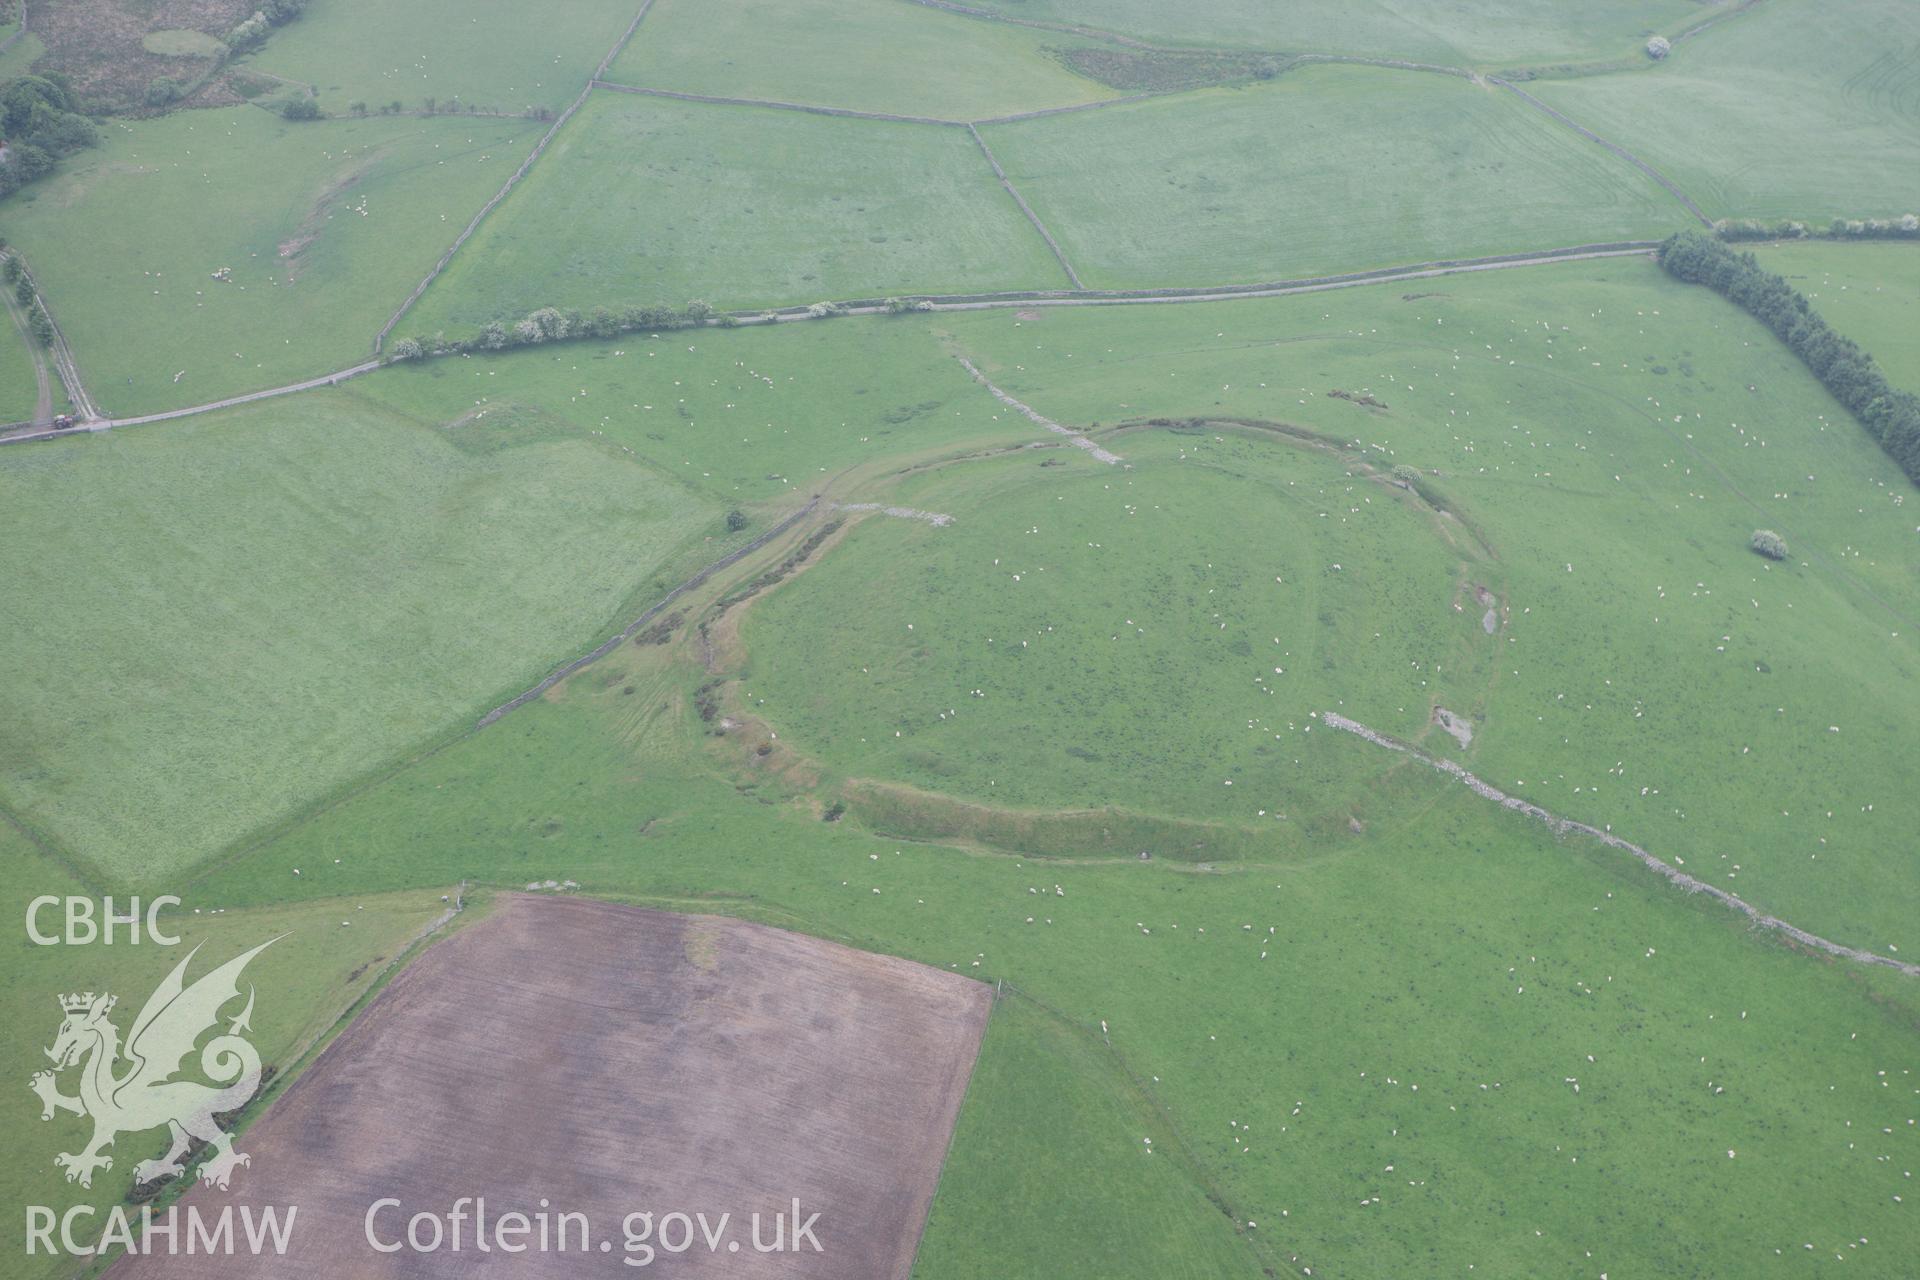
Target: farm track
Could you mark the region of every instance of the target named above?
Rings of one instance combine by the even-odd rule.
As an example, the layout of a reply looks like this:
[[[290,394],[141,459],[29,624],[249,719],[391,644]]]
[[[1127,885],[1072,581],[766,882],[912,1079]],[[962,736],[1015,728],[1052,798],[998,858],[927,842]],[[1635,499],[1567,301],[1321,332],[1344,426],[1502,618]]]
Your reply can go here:
[[[1760,4],[1763,0],[1741,0],[1737,4],[1701,19],[1673,36],[1671,41],[1676,44],[1681,41],[1695,37],[1727,20],[1741,16]]]
[[[916,116],[805,104],[774,100],[709,95],[624,84],[596,79],[590,83],[589,89],[598,88],[625,94],[654,97],[695,103],[776,109],[832,117],[947,127],[963,127],[967,122],[942,118]]]
[[[34,367],[37,384],[35,407],[27,426],[46,426],[52,421],[52,398],[45,354],[31,334],[27,318],[10,291],[4,291],[5,306]]]
[[[1657,247],[1654,241],[1579,246],[1492,258],[1451,260],[1406,267],[1262,284],[1135,290],[1030,291],[982,295],[936,295],[924,298],[931,311],[963,311],[1050,306],[1130,305],[1145,303],[1206,302],[1293,295],[1463,273],[1647,254]],[[384,362],[376,359],[302,381],[182,409],[116,419],[95,416],[71,428],[20,431],[0,435],[0,447],[128,426],[182,419],[238,405],[335,384],[380,368]],[[727,318],[740,327],[809,320],[806,308],[785,311],[737,313]],[[885,301],[859,300],[845,306],[846,316],[887,315]],[[716,327],[726,322],[716,319],[706,324]]]
[[[100,418],[100,414],[81,381],[75,361],[57,317],[43,295],[38,292],[38,278],[17,248],[9,250],[10,256],[17,257],[35,284],[35,298],[53,326],[54,338],[51,352],[55,368],[61,379],[78,418],[83,421]],[[37,347],[24,328],[24,316],[15,321],[23,325],[22,331],[37,362],[40,358]],[[15,305],[9,297],[9,310]],[[0,442],[6,442],[7,438],[0,438]]]
[[[993,383],[965,356],[957,356],[959,361],[973,379],[992,394],[994,398],[1048,431],[1067,437],[1072,444],[1086,451],[1097,460],[1111,465],[1122,463],[1123,459],[1098,445],[1087,436],[1040,414]]]
[[[1065,34],[1077,35],[1143,51],[1166,51],[1160,46],[1097,28],[1019,18],[946,0],[912,0],[912,2],[931,8],[969,17]]]
[[[1553,814],[1546,809],[1500,791],[1453,761],[1435,757],[1411,744],[1378,732],[1333,711],[1321,712],[1322,723],[1389,750],[1405,754],[1428,767],[1451,776],[1483,798],[1549,825],[1558,836],[1576,832],[1628,853],[1675,886],[1692,893],[1704,893],[1746,916],[1757,928],[1778,933],[1808,948],[1868,965],[1889,967],[1908,976],[1920,977],[1920,966],[1830,941],[1763,912],[1741,898],[1686,874],[1638,845],[1597,827]]]

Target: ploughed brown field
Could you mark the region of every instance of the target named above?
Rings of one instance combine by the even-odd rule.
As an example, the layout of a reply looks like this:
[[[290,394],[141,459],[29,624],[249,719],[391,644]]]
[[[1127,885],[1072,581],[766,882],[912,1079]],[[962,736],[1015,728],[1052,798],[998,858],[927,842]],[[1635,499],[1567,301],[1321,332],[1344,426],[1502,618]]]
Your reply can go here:
[[[181,1200],[207,1219],[241,1206],[298,1206],[286,1257],[130,1256],[112,1270],[117,1280],[224,1277],[441,1277],[481,1270],[486,1276],[903,1277],[908,1274],[991,1004],[987,987],[950,973],[758,925],[570,899],[513,895],[490,916],[430,949],[385,992],[236,1144],[253,1158],[224,1193],[199,1185]],[[525,1253],[478,1252],[471,1203],[454,1253],[448,1215],[462,1197],[485,1198],[490,1245],[503,1214],[526,1213]],[[380,1253],[366,1239],[368,1208],[383,1197],[401,1201],[374,1217],[382,1242],[403,1242],[413,1213],[439,1217],[439,1250]],[[713,1252],[696,1221],[689,1250],[668,1254],[659,1235],[673,1212],[732,1215]],[[750,1214],[760,1213],[760,1244],[772,1244],[776,1212],[792,1246],[796,1198],[821,1251],[756,1252]],[[622,1219],[645,1210],[655,1215],[650,1266],[627,1246]],[[552,1248],[559,1212],[584,1214],[592,1233],[584,1251],[574,1222],[562,1253]],[[539,1213],[549,1214],[549,1249],[537,1249]]]

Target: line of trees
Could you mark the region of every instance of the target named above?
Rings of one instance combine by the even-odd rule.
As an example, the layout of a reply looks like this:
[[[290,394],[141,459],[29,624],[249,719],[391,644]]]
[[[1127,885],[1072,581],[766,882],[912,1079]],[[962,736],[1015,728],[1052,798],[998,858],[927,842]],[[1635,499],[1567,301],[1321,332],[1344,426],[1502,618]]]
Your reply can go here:
[[[1894,219],[1877,218],[1863,219],[1834,218],[1824,230],[1815,230],[1805,222],[1794,220],[1767,222],[1756,219],[1724,219],[1714,224],[1715,233],[1722,239],[1730,242],[1814,238],[1845,240],[1874,239],[1920,239],[1920,214],[1909,213]]]
[[[544,306],[513,322],[496,321],[486,324],[474,338],[455,339],[439,333],[430,337],[408,337],[397,340],[388,353],[389,362],[411,361],[431,356],[499,351],[572,339],[602,339],[640,332],[653,333],[716,323],[724,327],[738,326],[740,319],[701,300],[692,300],[679,310],[665,305],[629,306],[615,310],[600,306],[587,313]],[[933,309],[926,299],[887,297],[882,304],[889,315],[906,315]],[[808,318],[823,319],[849,315],[846,304],[831,301],[812,304],[804,310]]]
[[[436,355],[499,351],[577,338],[608,338],[639,332],[655,332],[693,327],[717,318],[723,325],[736,321],[701,300],[693,300],[680,309],[662,305],[624,307],[616,311],[603,306],[584,314],[577,310],[542,307],[511,323],[496,321],[488,323],[473,338],[451,339],[442,334],[426,337],[406,337],[395,342],[390,353],[391,361],[406,361]]]
[[[16,300],[27,312],[29,329],[34,339],[44,348],[51,347],[55,334],[53,325],[40,302],[35,285],[17,254],[6,253],[0,275],[13,290]],[[5,250],[5,242],[0,240],[0,252]]]
[[[1789,346],[1832,394],[1845,405],[1909,478],[1920,484],[1920,395],[1893,388],[1868,353],[1833,329],[1784,278],[1763,268],[1753,253],[1735,251],[1715,237],[1688,230],[1667,239],[1658,250],[1658,262],[1672,277],[1687,283],[1706,285],[1748,311]]]
[[[456,98],[443,103],[430,96],[422,100],[422,113],[427,115],[446,114],[466,114],[500,116],[516,114],[473,103],[463,103]],[[367,117],[370,113],[380,115],[400,115],[406,110],[405,105],[398,99],[386,103],[370,105],[363,99],[348,102],[347,111],[354,117]],[[544,106],[529,106],[518,112],[519,117],[547,122],[553,115],[551,109]]]

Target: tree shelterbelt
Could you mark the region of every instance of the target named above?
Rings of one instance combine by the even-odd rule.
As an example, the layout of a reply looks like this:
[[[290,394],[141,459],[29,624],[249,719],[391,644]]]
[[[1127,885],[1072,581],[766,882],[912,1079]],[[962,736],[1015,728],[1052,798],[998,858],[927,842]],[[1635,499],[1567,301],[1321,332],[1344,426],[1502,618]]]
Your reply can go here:
[[[1834,395],[1848,408],[1910,479],[1920,484],[1920,395],[1892,387],[1871,356],[1854,341],[1836,332],[1813,308],[1809,300],[1782,277],[1764,269],[1752,252],[1735,252],[1714,236],[1690,231],[1671,236],[1658,250],[1659,263],[1670,275],[1682,282],[1706,285],[1743,308],[1780,337]]]

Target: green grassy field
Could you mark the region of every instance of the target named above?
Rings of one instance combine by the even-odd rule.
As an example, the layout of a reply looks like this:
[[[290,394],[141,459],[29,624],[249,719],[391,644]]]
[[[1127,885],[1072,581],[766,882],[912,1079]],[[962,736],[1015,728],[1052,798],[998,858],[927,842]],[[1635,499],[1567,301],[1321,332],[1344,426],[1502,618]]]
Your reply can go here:
[[[1499,811],[1428,773],[1395,772],[1377,796],[1364,833],[1330,841],[1316,861],[1200,873],[1176,863],[1041,861],[870,837],[851,820],[828,825],[753,754],[765,730],[718,742],[690,712],[694,685],[711,679],[691,638],[677,649],[625,647],[558,693],[349,801],[247,860],[213,870],[193,891],[224,902],[287,894],[291,866],[322,866],[293,893],[368,892],[466,875],[507,884],[565,876],[595,894],[747,916],[1016,985],[1078,1030],[1009,1022],[995,1028],[953,1150],[920,1275],[1004,1275],[1007,1257],[1057,1260],[1060,1275],[1201,1273],[1232,1263],[1232,1243],[1204,1217],[1174,1212],[1206,1195],[1262,1265],[1326,1273],[1661,1274],[1802,1275],[1805,1242],[1892,1276],[1920,1239],[1903,1204],[1913,1043],[1911,991],[1877,1006],[1853,973],[1753,939],[1730,914],[1669,891],[1621,860]],[[1383,767],[1366,743],[1315,733],[1312,747],[1368,775]],[[1076,1085],[1056,1097],[1028,1093],[1068,1074]],[[1104,1021],[1113,1057],[1087,1063]],[[354,850],[350,865],[327,866],[331,849]]]
[[[993,985],[994,1010],[913,1267],[916,1280],[1228,1276],[1683,1277],[1800,1280],[1817,1270],[1912,1280],[1920,1087],[1920,984],[1788,942],[1595,840],[1554,830],[1324,721],[1334,710],[1456,762],[1508,793],[1611,832],[1813,934],[1918,963],[1920,533],[1911,484],[1788,348],[1736,306],[1632,256],[1209,304],[1016,307],[683,330],[408,362],[329,389],[171,422],[0,450],[0,912],[40,894],[180,893],[182,930],[209,964],[284,931],[255,965],[257,1042],[280,1088],[465,888],[471,921],[495,891],[555,882],[603,899],[743,917],[943,968]],[[1525,87],[1662,169],[1717,216],[1888,217],[1920,205],[1920,19],[1903,0],[1765,0],[1649,64],[1643,41],[1728,9],[1727,0],[1192,0],[977,0],[1009,18],[1102,27],[1189,50],[1179,57],[899,0],[658,0],[610,78],[674,90],[966,119],[1123,93],[1068,71],[1063,50],[1110,51],[1100,75],[1249,82],[981,130],[1090,288],[1230,284],[1669,233],[1690,215],[1639,170],[1485,81],[1371,67],[1302,65],[1253,83],[1262,50],[1496,66],[1621,60],[1613,72]],[[247,106],[101,123],[103,141],[1,207],[107,412],[141,413],[305,378],[365,358],[374,332],[547,127],[532,119],[374,117],[298,124]],[[395,333],[460,336],[542,306],[783,305],[857,296],[1063,287],[1066,278],[963,130],[668,100],[599,89]],[[538,6],[319,0],[236,66],[315,84],[327,109],[434,97],[518,111],[569,103],[641,0]],[[24,1086],[57,1028],[57,992],[111,989],[133,1008],[185,949],[33,947],[17,929],[0,968],[20,1150],[0,1179],[0,1249],[22,1250],[23,1207],[115,1201],[159,1135],[127,1135],[91,1193],[59,1180],[81,1121],[42,1123]],[[1920,392],[1920,245],[1805,242],[1755,248],[1904,386]],[[798,512],[796,526],[681,595],[655,625],[483,730],[473,720],[601,640],[689,576]],[[978,385],[960,362],[1121,458],[1107,466]],[[0,421],[34,379],[0,321]],[[23,1257],[0,1272],[53,1280],[72,1269]],[[1788,541],[1778,563],[1749,550],[1757,527]]]
[[[676,332],[393,367],[353,385],[365,397],[413,417],[438,422],[497,404],[530,405],[602,438],[686,485],[724,502],[766,503],[782,513],[848,469],[871,471],[960,447],[1030,440],[1043,433],[997,404],[969,378],[925,324],[839,320],[713,331]]]
[[[0,559],[11,588],[4,644],[20,672],[0,696],[0,799],[78,858],[116,881],[147,883],[175,874],[519,691],[668,585],[658,575],[681,544],[719,531],[718,508],[570,425],[532,413],[443,427],[408,421],[340,392],[102,437],[0,453],[0,492],[16,525],[62,538],[58,556],[30,538],[7,538]]]
[[[564,877],[589,893],[748,916],[1013,984],[1023,995],[997,1012],[917,1266],[923,1278],[1002,1274],[1006,1257],[1046,1259],[1050,1274],[1214,1274],[1260,1267],[1389,1273],[1802,1275],[1812,1254],[1894,1277],[1920,1242],[1905,1197],[1916,1003],[1910,983],[1818,961],[1752,935],[1730,911],[1672,891],[1622,855],[1523,820],[1353,737],[1304,727],[1323,700],[1412,736],[1436,688],[1477,719],[1471,748],[1424,736],[1504,788],[1619,832],[1816,932],[1913,955],[1901,746],[1910,733],[1915,552],[1889,466],[1785,350],[1737,310],[1636,260],[1586,263],[1250,303],[961,314],[801,327],[850,347],[924,329],[1044,412],[1079,425],[1151,414],[1285,420],[1349,446],[1325,452],[1232,427],[1103,433],[1130,471],[1060,449],[845,476],[836,492],[949,511],[949,527],[869,516],[785,584],[715,618],[695,605],[673,645],[624,647],[542,700],[198,879],[193,891],[224,902]],[[1241,840],[1233,860],[1049,858],[872,833],[861,801],[830,825],[819,809],[858,770],[967,796],[988,764],[991,794],[1068,807],[1103,801],[1257,823],[1206,768],[1305,806],[1311,841]],[[1417,465],[1451,519],[1364,477],[1399,462]],[[1461,568],[1497,593],[1495,635],[1452,607]],[[1797,544],[1793,562],[1763,570],[1744,545],[1762,518]],[[778,331],[708,335],[757,368]],[[1004,628],[1032,633],[1020,658],[959,643]],[[1252,661],[1268,643],[1314,661],[1275,674]],[[736,724],[720,737],[693,709],[714,697]]]
[[[536,8],[501,0],[425,0],[399,5],[372,0],[314,0],[296,21],[276,31],[264,48],[242,65],[314,86],[329,109],[340,113],[355,99],[376,107],[396,100],[415,110],[428,98],[511,113],[538,106],[557,111],[572,101],[639,10],[639,0],[571,0],[566,5]]]
[[[1345,3],[1340,0],[1309,0],[1278,6],[1255,0],[1205,0],[1173,9],[1145,0],[985,0],[980,6],[1012,18],[1081,24],[1175,45],[1230,45],[1284,51],[1305,51],[1476,65],[1522,61],[1559,61],[1622,54],[1635,50],[1653,31],[1673,28],[1710,11],[1713,5],[1673,0],[1605,0],[1593,5],[1568,5],[1549,0],[1501,0],[1469,6],[1451,0]]]
[[[1667,62],[1641,73],[1536,83],[1528,90],[1616,143],[1633,150],[1672,178],[1712,215],[1816,219],[1899,215],[1920,207],[1920,11],[1900,0],[1867,0],[1837,7],[1804,0],[1771,1],[1679,47]]]
[[[122,1030],[165,975],[195,947],[203,948],[186,975],[188,983],[241,952],[278,936],[246,969],[245,979],[257,992],[251,1040],[266,1065],[283,1077],[384,974],[389,963],[448,909],[437,891],[420,888],[399,893],[328,899],[212,915],[210,904],[174,911],[165,927],[182,939],[176,948],[152,945],[72,948],[34,946],[18,927],[0,964],[5,980],[0,1002],[12,1029],[0,1065],[16,1088],[13,1157],[0,1172],[0,1203],[9,1209],[4,1239],[10,1277],[72,1275],[72,1259],[25,1256],[24,1205],[44,1205],[59,1213],[82,1203],[102,1210],[132,1189],[135,1164],[162,1155],[167,1143],[163,1130],[122,1134],[112,1150],[113,1168],[97,1175],[91,1191],[68,1183],[53,1163],[55,1153],[80,1151],[91,1131],[87,1120],[63,1114],[44,1124],[25,1086],[30,1075],[49,1066],[41,1051],[54,1041],[63,1015],[56,1000],[71,991],[109,991],[119,998]],[[11,826],[0,822],[0,848],[11,871],[4,898],[10,920],[22,922],[31,896],[87,892],[20,838]],[[61,907],[43,909],[39,927],[58,933]],[[60,1082],[64,1093],[75,1089],[71,1074]]]
[[[466,331],[546,305],[573,307],[706,300],[720,306],[781,305],[878,294],[1056,287],[1066,283],[1043,243],[1012,204],[963,130],[828,118],[775,110],[690,104],[602,91],[584,107],[526,182],[500,207],[401,328],[403,332]]]
[[[580,493],[551,439],[629,469],[628,454],[770,516],[799,487],[772,467],[810,458],[829,495],[948,510],[952,526],[868,516],[785,585],[715,619],[695,604],[669,645],[623,646],[537,703],[305,819],[246,856],[191,869],[189,902],[245,907],[568,878],[590,894],[747,916],[1012,984],[1023,994],[997,1012],[917,1266],[922,1278],[1001,1275],[1006,1257],[1045,1259],[1050,1275],[1430,1272],[1802,1275],[1809,1251],[1891,1277],[1920,1242],[1904,1202],[1916,1002],[1910,985],[1787,951],[1594,844],[1552,834],[1351,737],[1305,726],[1326,701],[1388,730],[1419,735],[1429,697],[1476,717],[1472,747],[1424,736],[1501,786],[1629,836],[1816,932],[1913,955],[1901,746],[1910,732],[1916,553],[1889,466],[1784,349],[1738,311],[1633,259],[1227,304],[951,314],[665,336],[391,370],[315,401],[347,410],[312,437],[358,459],[367,431],[448,448],[421,425],[480,410],[470,458],[541,454],[551,492]],[[859,799],[838,824],[817,815],[856,772],[968,797],[986,767],[990,801],[1071,808],[1104,802],[1255,830],[1223,858],[1048,858],[874,834]],[[965,380],[956,351],[1043,412],[1079,426],[1143,415],[1241,417],[1296,424],[1291,442],[1230,426],[1102,432],[1132,468],[1105,467],[1066,447],[989,457],[988,447],[1044,437]],[[88,491],[181,487],[165,457],[217,420],[82,444],[151,452]],[[732,404],[766,422],[770,377],[790,410],[756,481],[760,442],[702,428]],[[1400,462],[1419,466],[1451,518],[1367,477]],[[987,628],[1032,632],[1022,658],[967,653],[956,640]],[[1743,542],[1762,519],[1796,544],[1793,562],[1763,570]],[[1268,837],[1246,786],[1281,798],[1307,838]],[[1462,576],[1497,593],[1497,634],[1453,606]],[[197,550],[260,542],[251,519],[191,528]],[[238,491],[317,467],[228,449],[254,460]],[[313,731],[279,723],[246,749],[265,760]],[[41,461],[18,487],[72,511]],[[724,737],[694,713],[708,695],[740,723]],[[665,432],[632,406],[688,403]],[[72,704],[72,677],[33,696]],[[527,472],[503,478],[524,513]]]
[[[1920,391],[1920,245],[1906,242],[1808,242],[1761,246],[1756,253],[1767,268],[1788,278],[1832,325],[1868,350],[1895,384],[1904,389]]]
[[[1056,1016],[1030,1000],[1014,996],[998,1001],[983,1043],[912,1274],[923,1280],[999,1276],[1016,1241],[1022,1271],[1056,1278],[1145,1275],[1192,1280],[1250,1275],[1261,1259],[1204,1193],[1204,1176],[1181,1157],[1176,1134],[1145,1091],[1127,1077],[1122,1059],[1096,1041],[1087,1028]],[[1157,1158],[1142,1158],[1149,1138]],[[997,1223],[987,1240],[980,1235],[988,1223]]]
[[[1098,100],[1116,92],[1071,72],[1048,53],[1049,47],[1078,41],[1007,24],[988,23],[897,0],[796,0],[773,7],[744,0],[658,0],[635,40],[610,69],[608,78],[617,82],[720,96],[766,99],[898,114],[970,120]]]
[[[539,126],[527,121],[375,119],[289,124],[258,108],[236,107],[105,126],[101,146],[66,161],[59,172],[7,201],[6,233],[26,254],[67,335],[90,391],[105,412],[123,415],[191,405],[319,375],[368,357],[375,333],[467,221],[523,158]],[[211,278],[228,267],[231,280]]]
[[[1345,67],[1314,67],[1253,89],[1216,91],[983,129],[1004,167],[1090,286],[1129,287],[1254,282],[1433,260],[1620,239],[1659,238],[1684,218],[1678,206],[1642,174],[1497,90],[1450,77]]]

